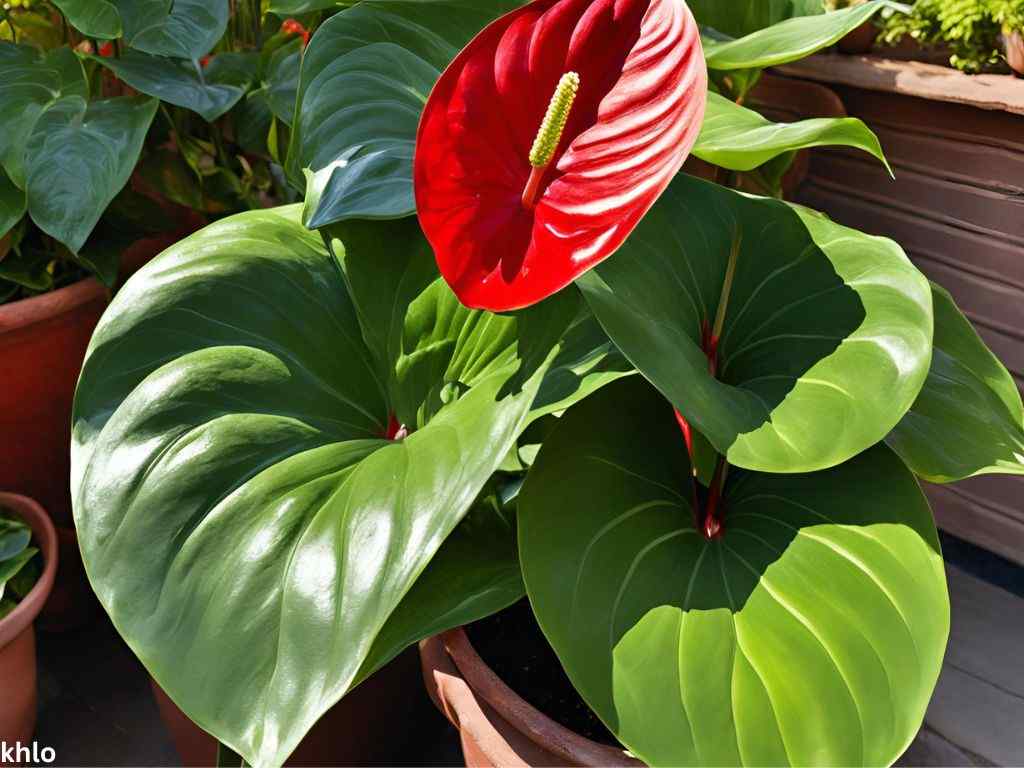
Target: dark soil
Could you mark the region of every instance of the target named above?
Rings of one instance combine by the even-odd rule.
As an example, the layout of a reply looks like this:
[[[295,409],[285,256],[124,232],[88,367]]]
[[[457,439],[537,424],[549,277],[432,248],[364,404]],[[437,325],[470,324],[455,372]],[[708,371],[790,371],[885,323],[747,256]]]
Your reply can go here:
[[[508,609],[469,626],[467,633],[474,648],[481,657],[504,682],[527,702],[559,724],[591,740],[621,748],[618,742],[575,690],[557,658],[536,622],[528,600],[525,598]]]

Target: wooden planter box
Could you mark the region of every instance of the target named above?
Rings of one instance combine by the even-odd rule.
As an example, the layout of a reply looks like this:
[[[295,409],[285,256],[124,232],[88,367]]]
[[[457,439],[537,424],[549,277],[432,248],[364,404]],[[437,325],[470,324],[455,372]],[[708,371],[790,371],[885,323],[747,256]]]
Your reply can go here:
[[[879,58],[821,54],[776,70],[795,84],[811,81],[835,91],[849,115],[863,119],[879,136],[896,176],[894,181],[871,156],[852,150],[814,150],[807,175],[795,195],[796,199],[858,229],[895,238],[924,273],[947,288],[987,342],[1024,389],[1024,81],[1008,76],[967,76],[945,67]],[[949,486],[927,487],[940,525],[948,532],[1024,564],[1024,477],[988,476]]]

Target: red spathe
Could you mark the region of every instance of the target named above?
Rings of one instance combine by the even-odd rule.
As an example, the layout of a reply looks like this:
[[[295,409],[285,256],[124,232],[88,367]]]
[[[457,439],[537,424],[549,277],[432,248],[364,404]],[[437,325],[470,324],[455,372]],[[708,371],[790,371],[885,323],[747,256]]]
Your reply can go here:
[[[616,251],[682,166],[700,130],[705,109],[707,77],[697,25],[683,0],[536,0],[490,24],[458,55],[438,81],[424,109],[417,139],[414,174],[416,201],[421,225],[434,250],[441,273],[465,305],[497,311],[522,308],[546,298]],[[528,154],[560,77],[570,70],[580,75],[580,87],[567,125],[533,208],[523,206],[522,195],[531,171]]]

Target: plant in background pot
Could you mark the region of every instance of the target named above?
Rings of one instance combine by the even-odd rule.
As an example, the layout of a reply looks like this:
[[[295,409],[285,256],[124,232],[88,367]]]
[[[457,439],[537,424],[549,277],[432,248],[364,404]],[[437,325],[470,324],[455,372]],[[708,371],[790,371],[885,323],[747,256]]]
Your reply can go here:
[[[0,699],[0,740],[9,746],[30,741],[36,719],[36,661],[33,623],[47,600],[53,585],[57,564],[57,539],[55,530],[46,513],[37,503],[24,497],[0,492],[0,678],[3,682],[4,695]]]
[[[880,42],[894,46],[907,37],[926,49],[940,50],[949,57],[949,65],[971,74],[986,72],[1005,72],[1006,65],[1000,43],[1000,24],[996,17],[996,10],[1000,0],[916,0],[907,14],[892,14],[885,19]]]
[[[1020,0],[992,0],[994,4],[994,17],[1001,27],[1007,65],[1019,76],[1024,76],[1024,3]]]
[[[445,670],[424,656],[430,680],[464,733],[491,761],[630,762],[623,749],[651,764],[891,763],[918,729],[941,662],[948,630],[948,603],[935,526],[915,476],[943,482],[987,471],[1023,472],[1024,410],[1011,380],[946,295],[917,272],[896,244],[838,226],[818,213],[676,173],[690,150],[734,181],[806,147],[840,143],[883,157],[876,137],[859,120],[813,120],[778,126],[738,103],[762,70],[830,46],[889,3],[766,21],[762,29],[742,30],[761,3],[693,3],[697,21],[719,27],[703,44],[682,0],[606,1],[411,0],[348,6],[319,26],[302,60],[285,167],[304,204],[234,215],[174,245],[135,275],[115,298],[92,338],[75,399],[72,452],[75,519],[91,584],[121,634],[178,708],[222,743],[221,758],[265,767],[283,764],[318,720],[344,698],[361,696],[376,671],[416,642],[496,614],[524,597],[569,679],[570,708],[597,713],[610,743],[599,745],[555,728],[479,663],[470,675],[452,634]],[[480,741],[502,719],[507,750],[497,759]]]
[[[273,137],[286,135],[305,31],[303,25],[260,12],[258,2],[239,3],[236,15],[228,16],[229,2],[179,3],[153,10],[150,3],[96,4],[34,1],[5,8],[0,36],[0,282],[0,486],[38,498],[57,521],[65,557],[59,586],[47,612],[52,625],[73,622],[83,609],[70,510],[68,438],[73,393],[88,339],[119,280],[210,217],[289,200],[283,180]],[[320,16],[303,16],[312,25]]]

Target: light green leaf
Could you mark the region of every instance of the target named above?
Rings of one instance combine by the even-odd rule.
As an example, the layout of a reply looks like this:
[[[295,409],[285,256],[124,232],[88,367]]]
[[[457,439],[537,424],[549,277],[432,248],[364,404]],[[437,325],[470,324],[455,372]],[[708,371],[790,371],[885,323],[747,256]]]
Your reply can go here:
[[[225,67],[218,72],[215,68],[208,76],[199,65],[193,62],[169,59],[135,51],[128,51],[120,58],[90,57],[109,69],[119,78],[138,91],[175,105],[189,109],[199,114],[208,122],[212,122],[232,108],[244,95],[246,86],[237,84],[237,70]]]
[[[25,214],[27,207],[27,199],[24,191],[20,189],[12,182],[4,169],[0,165],[0,237],[6,235],[18,222]]]
[[[700,25],[712,28],[718,32],[735,38],[743,36],[796,16],[805,16],[825,13],[824,0],[688,0],[688,5]]]
[[[542,350],[520,319],[461,310],[438,279],[416,295],[405,309],[401,346],[394,369],[379,368],[364,341],[342,275],[317,234],[302,228],[297,207],[232,216],[175,245],[144,268],[119,292],[93,337],[76,395],[72,453],[72,481],[76,523],[91,584],[123,636],[165,690],[194,721],[256,766],[280,765],[315,721],[355,684],[373,652],[383,658],[416,630],[408,618],[373,650],[388,621],[474,501],[521,431],[554,349]],[[417,418],[404,441],[382,440],[397,391]],[[374,256],[384,273],[393,244],[381,228]],[[447,398],[411,407],[413,391]],[[424,327],[434,328],[429,349],[418,344]],[[418,616],[428,631],[438,617]]]
[[[577,690],[628,750],[652,766],[765,765],[889,765],[904,751],[919,729],[940,669],[949,629],[949,605],[939,544],[930,510],[911,472],[884,446],[875,447],[839,467],[814,474],[778,476],[732,469],[724,492],[723,535],[709,542],[694,526],[688,459],[670,407],[644,380],[636,377],[611,385],[567,412],[543,447],[518,499],[520,554],[527,591],[540,625]]]
[[[25,189],[25,153],[27,142],[40,115],[63,96],[77,96],[83,99],[88,99],[88,88],[81,62],[69,48],[60,48],[45,55],[33,48],[0,41],[0,103],[5,107],[0,112],[0,161],[12,182],[21,189]]]
[[[226,30],[229,14],[229,0],[116,0],[122,20],[125,40],[132,48],[152,55],[188,59],[196,62],[211,50],[221,38]]]
[[[0,515],[0,562],[6,561],[20,554],[28,547],[32,534],[30,527],[20,520],[8,518]]]
[[[288,158],[288,174],[293,183],[307,188],[304,222],[314,228],[353,218],[382,219],[410,216],[415,210],[412,180],[412,160],[419,117],[428,96],[441,72],[467,42],[489,22],[520,4],[514,0],[368,0],[333,16],[317,31],[305,53]]]
[[[930,482],[950,482],[981,474],[1024,474],[1024,408],[1015,382],[1005,368],[986,346],[968,320],[960,311],[947,291],[932,283],[935,318],[934,351],[929,375],[915,403],[886,440],[916,474]]]
[[[80,249],[108,205],[127,182],[139,157],[146,134],[158,107],[158,101],[142,97],[125,97],[87,103],[79,96],[64,97],[42,115],[35,126],[28,145],[27,184],[28,210],[36,225],[75,252]]]
[[[770,472],[814,471],[839,464],[884,438],[911,406],[924,383],[930,360],[933,321],[929,285],[894,242],[849,230],[812,211],[775,200],[744,195],[683,174],[677,178],[616,255],[577,281],[599,321],[625,356],[668,397],[693,426],[735,465]],[[735,276],[725,302],[716,376],[712,376],[701,343],[701,327],[712,328],[719,312],[731,252],[736,249]]]
[[[64,15],[69,23],[87,37],[108,40],[120,37],[122,33],[121,18],[116,6],[106,0],[53,0],[54,4]]]
[[[10,558],[0,561],[0,600],[5,596],[6,589],[8,582],[13,580],[32,559],[37,554],[39,550],[33,547],[23,549],[20,553]]]
[[[884,8],[904,9],[904,5],[888,0],[870,0],[863,4],[824,14],[793,17],[733,40],[725,41],[713,41],[705,39],[705,57],[709,68],[715,70],[761,69],[801,59],[835,43]]]
[[[848,146],[863,150],[878,159],[891,171],[877,137],[861,120],[854,118],[825,118],[809,119],[791,123],[773,123],[754,111],[741,106],[718,94],[711,92],[708,96],[708,102],[702,129],[692,153],[705,161],[730,170],[750,171],[775,158],[788,152],[820,146]]]

